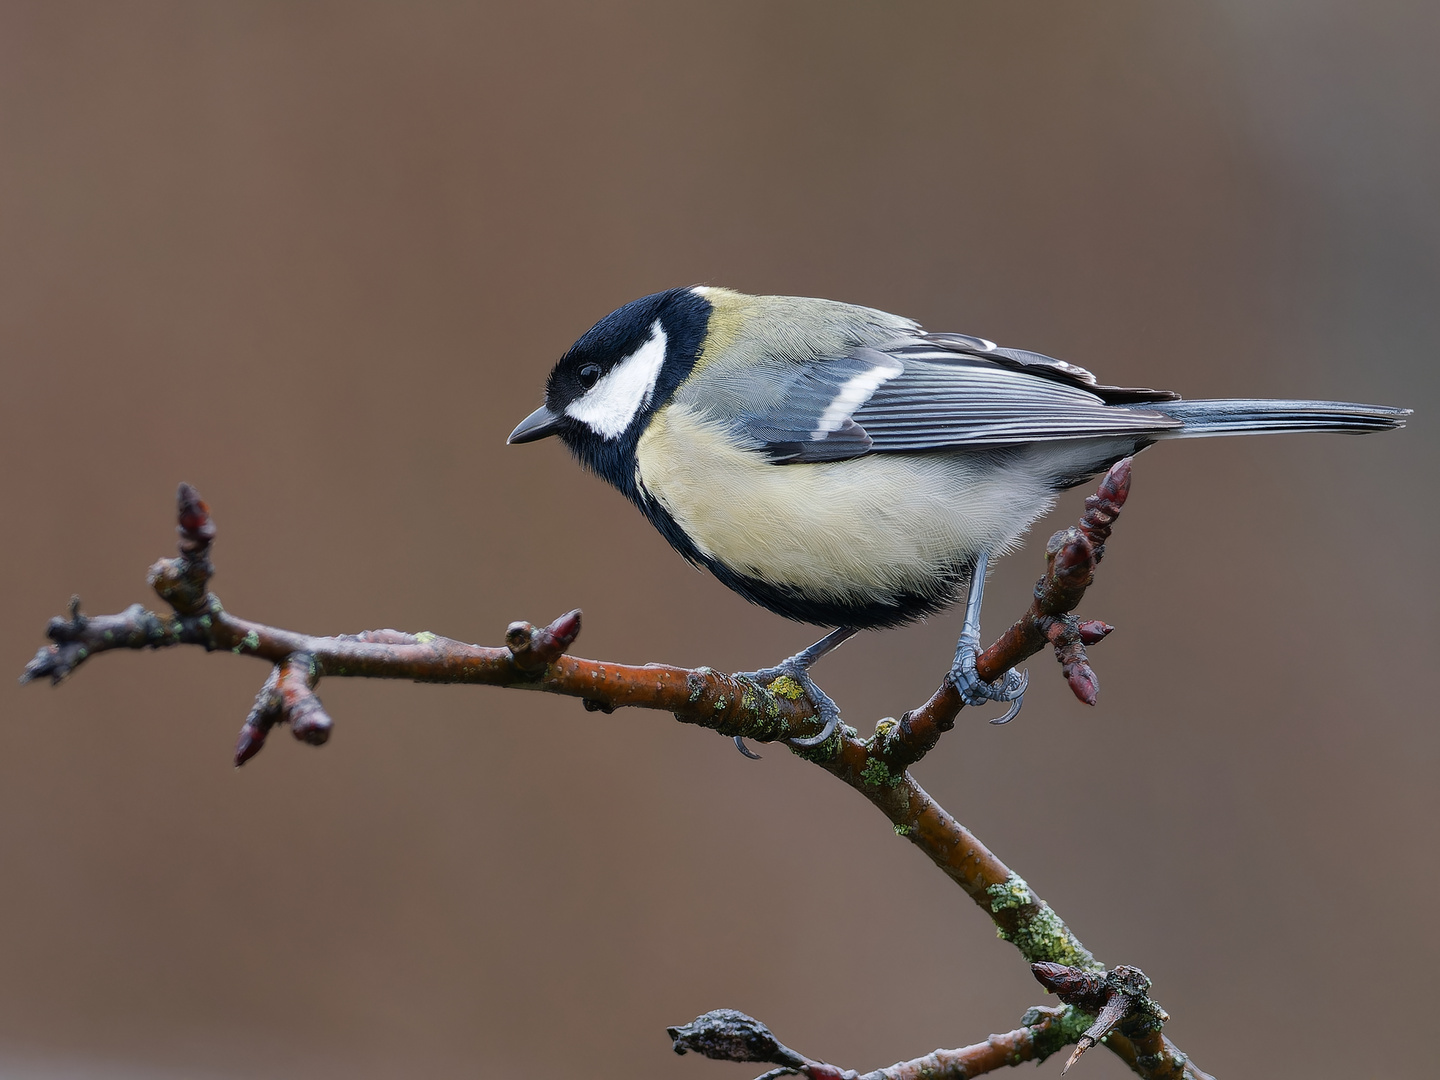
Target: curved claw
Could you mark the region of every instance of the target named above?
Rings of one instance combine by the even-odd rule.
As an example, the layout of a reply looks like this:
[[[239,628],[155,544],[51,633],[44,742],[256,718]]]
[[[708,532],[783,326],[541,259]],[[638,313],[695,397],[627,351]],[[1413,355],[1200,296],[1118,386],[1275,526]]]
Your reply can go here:
[[[1028,671],[1021,673],[1011,669],[993,683],[986,683],[976,675],[974,653],[964,655],[951,674],[956,689],[967,706],[975,707],[991,701],[1012,702],[1010,709],[1002,716],[991,720],[992,724],[1010,723],[1023,707],[1023,697],[1028,687]]]
[[[817,735],[806,737],[792,737],[786,740],[789,745],[804,748],[813,748],[821,745],[832,737],[839,723],[840,718],[838,710],[831,710],[828,716],[824,727]]]
[[[1014,717],[1018,715],[1023,705],[1024,687],[1014,699],[1008,711],[1000,717],[989,720],[990,724],[997,725],[1009,723]],[[1026,680],[1028,683],[1028,671],[1026,674]]]
[[[737,735],[733,737],[736,748],[743,756],[752,760],[761,760],[763,756],[750,750],[745,743],[742,737]]]

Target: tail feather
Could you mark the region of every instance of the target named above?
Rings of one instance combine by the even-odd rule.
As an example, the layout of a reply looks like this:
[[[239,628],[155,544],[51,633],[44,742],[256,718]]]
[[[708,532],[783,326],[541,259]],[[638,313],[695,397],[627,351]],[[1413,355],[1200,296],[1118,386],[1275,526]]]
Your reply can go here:
[[[1189,438],[1244,434],[1326,431],[1346,433],[1365,433],[1403,427],[1412,410],[1372,405],[1339,402],[1273,399],[1219,399],[1146,403],[1145,408],[1159,412],[1182,422],[1182,428],[1158,434],[1158,438]]]

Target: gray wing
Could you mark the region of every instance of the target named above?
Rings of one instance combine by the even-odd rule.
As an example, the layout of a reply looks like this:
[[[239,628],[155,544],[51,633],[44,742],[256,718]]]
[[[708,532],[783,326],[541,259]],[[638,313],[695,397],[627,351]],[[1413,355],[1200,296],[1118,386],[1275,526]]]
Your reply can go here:
[[[955,333],[920,334],[919,352],[928,349],[988,359],[1002,366],[1090,390],[1109,404],[1126,404],[1180,400],[1180,395],[1172,391],[1100,385],[1093,374],[1082,367],[1032,351],[1000,347],[986,339]]]
[[[774,406],[740,418],[740,428],[776,463],[834,461],[869,453],[912,452],[959,447],[1000,446],[1050,440],[1153,434],[1180,427],[1180,421],[1139,404],[1177,398],[1165,391],[1100,386],[1088,371],[1040,354],[1001,348],[983,339],[947,334],[916,336],[883,349],[859,348],[798,367],[784,396]]]
[[[740,429],[777,463],[839,460],[860,456],[872,449],[872,437],[852,418],[856,410],[886,381],[901,377],[906,371],[903,361],[887,352],[875,348],[859,347],[843,354],[798,365],[775,405],[740,417]]]

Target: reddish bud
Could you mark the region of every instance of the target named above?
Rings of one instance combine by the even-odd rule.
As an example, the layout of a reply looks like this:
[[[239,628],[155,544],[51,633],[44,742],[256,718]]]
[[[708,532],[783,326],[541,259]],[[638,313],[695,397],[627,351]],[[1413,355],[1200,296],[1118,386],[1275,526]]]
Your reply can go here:
[[[1063,672],[1072,691],[1081,702],[1091,706],[1096,704],[1098,693],[1098,679],[1088,664],[1066,665]]]
[[[557,657],[576,640],[581,629],[582,613],[580,609],[575,609],[556,619],[543,630],[557,649]]]
[[[237,769],[253,757],[262,749],[268,734],[268,726],[257,725],[248,722],[241,727],[234,755],[234,764]]]
[[[1099,620],[1086,620],[1078,623],[1077,629],[1081,642],[1085,645],[1094,645],[1106,637],[1116,628]]]
[[[1127,457],[1113,465],[1101,482],[1097,490],[1099,498],[1112,503],[1117,512],[1124,504],[1128,497],[1131,481],[1132,458]]]
[[[538,673],[563,655],[566,650],[577,638],[581,627],[581,612],[577,609],[563,615],[544,628],[537,629],[527,622],[512,622],[506,632],[506,642],[516,666],[525,672]]]
[[[1085,500],[1086,509],[1078,528],[1094,544],[1094,560],[1096,564],[1103,559],[1105,541],[1109,538],[1113,526],[1129,494],[1131,471],[1131,459],[1126,458],[1116,463],[1103,479],[1095,494]]]
[[[1096,1013],[1110,996],[1104,973],[1098,973],[1051,962],[1037,962],[1032,964],[1032,972],[1037,980],[1050,992],[1056,994],[1063,1002]]]
[[[292,709],[289,718],[292,733],[296,739],[313,746],[323,745],[328,741],[333,729],[333,721],[324,710],[319,701],[312,693],[300,699]]]
[[[216,531],[207,505],[200,497],[197,490],[189,484],[181,482],[177,494],[177,513],[179,528],[189,539],[205,542],[212,540]]]

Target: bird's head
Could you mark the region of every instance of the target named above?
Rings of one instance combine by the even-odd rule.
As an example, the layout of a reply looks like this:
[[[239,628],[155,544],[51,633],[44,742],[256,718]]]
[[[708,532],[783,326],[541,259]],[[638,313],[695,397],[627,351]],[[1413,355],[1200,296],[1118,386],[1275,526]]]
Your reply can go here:
[[[554,366],[547,381],[545,404],[523,420],[508,437],[508,443],[530,442],[556,434],[585,465],[628,493],[633,485],[635,445],[656,410],[661,409],[690,374],[705,338],[712,305],[694,289],[673,289],[633,301],[606,316],[582,336]]]

